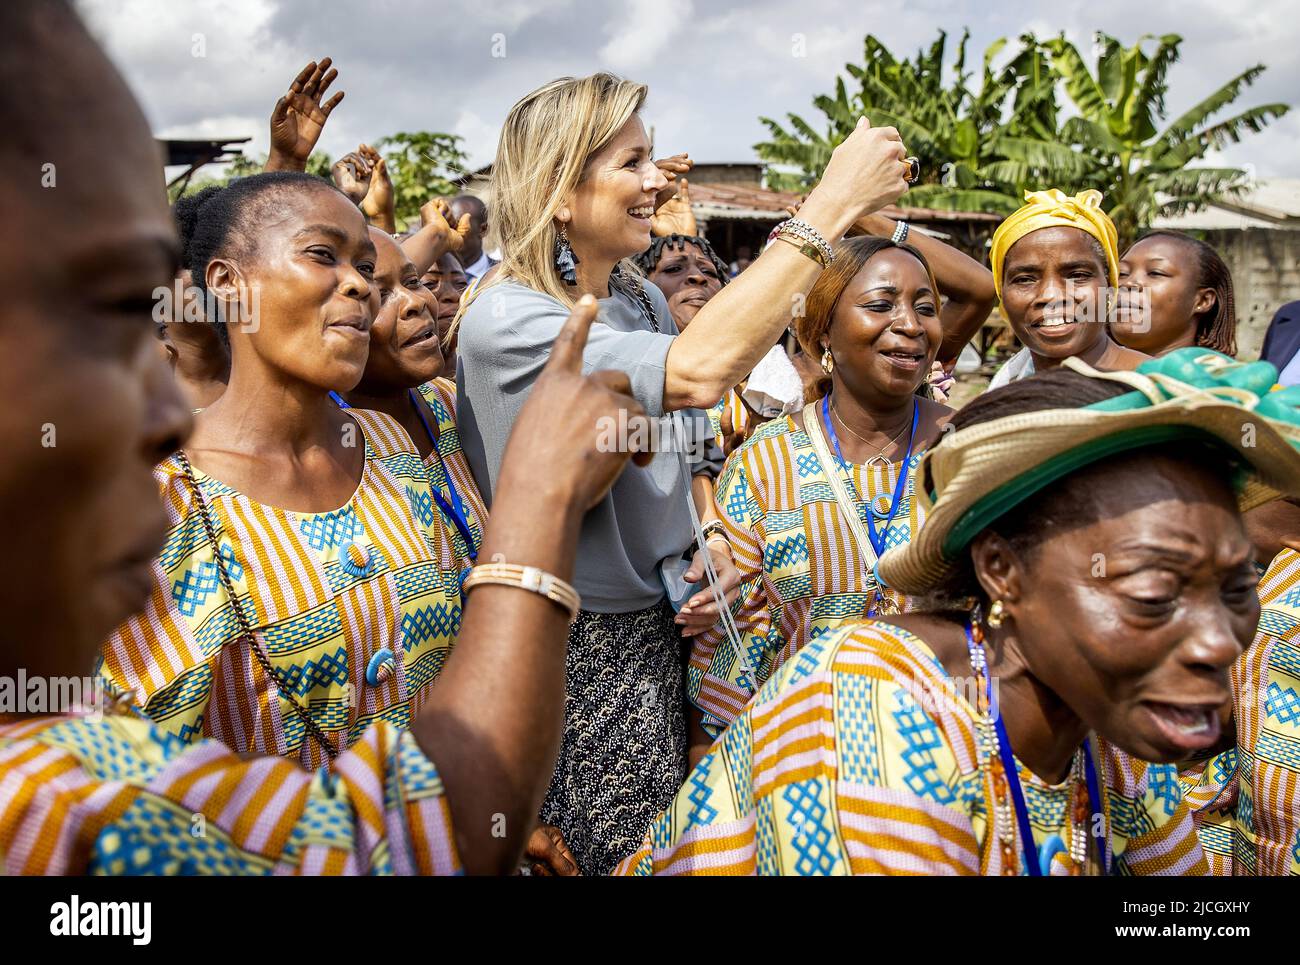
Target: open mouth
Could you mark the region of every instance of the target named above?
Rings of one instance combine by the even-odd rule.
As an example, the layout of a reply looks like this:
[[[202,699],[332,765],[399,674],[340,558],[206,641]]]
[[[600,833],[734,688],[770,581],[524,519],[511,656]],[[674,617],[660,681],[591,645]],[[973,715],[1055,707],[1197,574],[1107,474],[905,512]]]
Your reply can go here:
[[[1221,728],[1217,705],[1195,705],[1183,706],[1160,702],[1146,701],[1143,705],[1151,716],[1157,728],[1169,743],[1183,750],[1201,750],[1212,746],[1218,742]]]
[[[628,211],[629,215],[640,220],[644,220],[649,221],[654,213],[654,209],[653,205],[644,205],[639,207],[629,208]]]
[[[1073,317],[1059,314],[1046,315],[1029,327],[1043,333],[1051,335],[1058,334],[1063,334],[1071,330],[1078,321]]]
[[[417,333],[403,342],[401,347],[406,348],[425,343],[431,340],[436,340],[438,333],[437,325],[433,325]]]
[[[921,366],[925,358],[924,354],[909,352],[902,350],[890,350],[879,353],[892,364],[909,369],[915,369]]]

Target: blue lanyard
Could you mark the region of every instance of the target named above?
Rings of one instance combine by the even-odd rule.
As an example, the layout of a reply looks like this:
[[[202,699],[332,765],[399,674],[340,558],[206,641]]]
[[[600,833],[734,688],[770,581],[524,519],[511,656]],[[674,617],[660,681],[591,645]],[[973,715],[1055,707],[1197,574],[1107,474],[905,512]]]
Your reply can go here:
[[[867,520],[869,528],[869,537],[878,557],[883,554],[886,548],[888,531],[902,502],[903,493],[910,473],[910,465],[919,417],[919,407],[914,403],[911,427],[906,455],[899,472],[891,502],[890,508],[884,524],[883,531],[878,533],[875,524],[875,514],[870,504],[868,504]],[[838,459],[847,465],[829,410],[829,393],[824,397],[822,408],[823,420],[827,427]]]
[[[1028,876],[1042,876],[1046,873],[1042,866],[1034,842],[1031,824],[1016,761],[1014,757],[999,705],[994,705],[991,684],[991,673],[985,672],[989,707],[997,707],[995,726],[999,752],[1015,808],[1027,872]],[[1099,812],[1101,799],[1096,770],[1089,740],[1085,739],[1083,746],[1089,807],[1090,826],[1087,832],[1091,838],[1091,826],[1096,823]],[[1097,845],[1102,873],[1108,874],[1105,845],[1098,838]],[[990,830],[993,825],[992,812],[990,808]]]
[[[450,505],[434,485],[430,485],[431,492],[444,517],[455,526],[466,543],[471,562],[476,562],[478,551],[468,520],[468,514],[451,475],[437,447],[437,439],[430,426],[425,413],[427,406],[423,398],[416,390],[411,389],[409,398],[425,429],[443,472],[451,499]]]
[[[430,480],[430,491],[445,520],[452,523],[465,541],[471,562],[477,562],[478,549],[468,519],[468,513],[437,447],[437,438],[429,424],[424,412],[426,404],[416,391],[411,389],[409,398],[429,437],[434,454],[438,457],[451,498],[450,505]],[[337,392],[331,391],[328,396],[341,408],[346,409],[351,408],[350,404]]]

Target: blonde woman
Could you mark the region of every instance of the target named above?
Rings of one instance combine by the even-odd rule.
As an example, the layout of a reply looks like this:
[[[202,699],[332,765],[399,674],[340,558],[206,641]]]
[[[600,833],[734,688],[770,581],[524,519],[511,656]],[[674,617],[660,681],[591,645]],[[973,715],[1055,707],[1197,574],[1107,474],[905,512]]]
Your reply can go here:
[[[655,162],[641,117],[647,87],[606,74],[556,80],[520,99],[505,121],[492,174],[492,207],[504,260],[468,300],[460,320],[457,406],[463,445],[482,493],[490,503],[507,437],[573,302],[586,293],[598,297],[601,324],[592,329],[583,367],[626,371],[634,394],[653,419],[681,410],[707,441],[705,410],[745,377],[791,322],[837,241],[858,218],[897,199],[906,188],[905,150],[893,128],[871,128],[865,119],[833,154],[822,180],[774,246],[699,311],[688,330],[679,335],[662,294],[624,263],[651,243],[651,218],[668,182]],[[691,482],[677,453],[661,453],[648,467],[631,469],[585,518],[574,578],[584,606],[570,634],[564,743],[541,819],[561,828],[584,873],[606,873],[637,845],[654,813],[671,799],[686,771],[682,636],[701,632],[719,618],[710,590],[684,590],[706,572],[703,552],[684,560],[692,542],[691,498],[712,534],[712,481],[698,462]],[[739,580],[724,537],[709,535],[707,554],[732,599]],[[687,601],[675,617],[668,596]]]

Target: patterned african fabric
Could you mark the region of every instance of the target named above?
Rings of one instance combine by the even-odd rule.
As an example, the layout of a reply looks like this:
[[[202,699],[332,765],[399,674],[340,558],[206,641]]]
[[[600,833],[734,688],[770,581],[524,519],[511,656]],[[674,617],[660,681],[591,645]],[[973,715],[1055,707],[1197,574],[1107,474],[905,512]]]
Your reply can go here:
[[[682,644],[670,605],[663,602],[639,611],[610,614],[582,611],[570,629],[566,659],[566,692],[562,738],[556,765],[540,815],[543,822],[558,827],[584,875],[606,875],[639,844],[655,815],[672,801],[686,774],[686,727],[683,695]]]
[[[1003,869],[998,829],[990,830],[989,803],[995,800],[991,775],[978,767],[975,711],[925,643],[913,634],[880,622],[863,622],[819,637],[784,664],[692,771],[670,807],[654,821],[641,847],[619,865],[620,874],[829,875],[870,874],[1000,874]],[[1115,874],[1205,874],[1206,867],[1174,765],[1139,763],[1100,740],[1094,743],[1106,818],[1108,861]],[[1035,842],[1040,846],[1053,834],[1069,840],[1070,783],[1051,786],[1019,767]],[[1050,871],[1059,875],[1068,869],[1058,854]]]
[[[728,461],[715,489],[715,500],[742,580],[741,594],[731,608],[741,640],[760,684],[812,639],[864,616],[875,595],[866,591],[869,572],[832,492],[826,473],[807,435],[788,415],[764,424]],[[688,697],[704,713],[704,727],[713,737],[736,718],[752,694],[734,649],[720,623],[696,638],[688,663]],[[866,526],[870,501],[893,495],[902,461],[869,467],[842,462],[834,454],[844,480],[851,474],[858,515]],[[903,501],[885,535],[889,548],[908,542],[924,520],[909,473]],[[884,594],[891,605],[905,611],[913,608],[914,600],[886,587]],[[816,405],[805,408],[805,418],[815,417]],[[921,452],[913,452],[911,468],[920,461]]]
[[[739,432],[747,432],[751,426],[752,416],[744,404],[738,388],[731,388],[720,401],[707,410],[707,416],[718,446],[727,456],[737,447],[729,444],[730,437]]]
[[[420,386],[419,390],[436,420],[437,437],[434,450],[424,461],[430,482],[448,504],[452,504],[450,487],[446,483],[449,475],[467,511],[469,528],[474,539],[474,552],[481,546],[488,513],[461,446],[455,419],[455,383],[439,378]],[[453,541],[462,569],[472,565],[471,555],[463,537],[455,525],[444,520],[448,535]]]
[[[134,691],[135,701],[159,728],[187,743],[212,736],[240,751],[296,756],[309,767],[327,762],[327,756],[286,701],[303,706],[336,747],[352,745],[370,725],[382,719],[404,729],[425,699],[452,646],[461,622],[460,570],[454,548],[437,513],[423,465],[406,431],[391,417],[369,410],[349,409],[365,445],[365,463],[359,486],[347,504],[329,513],[296,513],[262,504],[194,468],[213,518],[221,553],[239,602],[280,682],[270,680],[240,634],[233,606],[220,580],[195,498],[174,455],[155,469],[169,523],[167,540],[154,569],[155,585],[145,609],[118,628],[103,646],[101,672],[112,692]],[[368,663],[386,649],[394,665],[387,679],[368,680]]]
[[[379,723],[339,759],[332,772],[303,770],[291,761],[267,757],[245,760],[219,742],[204,741],[191,746],[141,720],[123,717],[81,718],[64,715],[0,726],[0,872],[13,875],[64,874],[121,875],[461,874],[445,792],[436,769],[409,734]]]
[[[1232,667],[1236,746],[1209,760],[1184,770],[1183,779],[1198,822],[1198,831],[1214,875],[1300,875],[1300,602],[1300,553],[1286,548],[1271,562],[1258,587],[1262,615],[1253,644]]]

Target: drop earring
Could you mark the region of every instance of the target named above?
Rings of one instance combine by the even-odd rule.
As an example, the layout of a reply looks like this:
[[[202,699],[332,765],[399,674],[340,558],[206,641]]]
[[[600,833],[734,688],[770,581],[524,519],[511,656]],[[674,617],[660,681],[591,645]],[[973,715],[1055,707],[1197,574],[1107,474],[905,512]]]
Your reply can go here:
[[[826,374],[829,375],[833,372],[834,364],[834,359],[828,346],[821,357],[821,366]]]
[[[991,628],[1000,628],[1003,624],[1005,617],[1005,610],[1003,602],[999,599],[994,601],[991,606],[986,621],[987,625]]]
[[[554,249],[554,260],[556,268],[564,282],[568,285],[572,286],[577,284],[576,267],[579,261],[568,240],[566,227],[562,222],[560,226]]]

